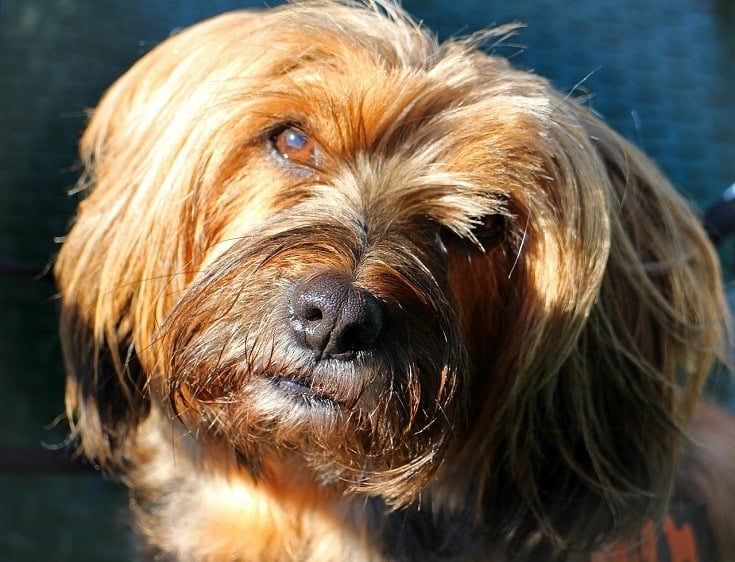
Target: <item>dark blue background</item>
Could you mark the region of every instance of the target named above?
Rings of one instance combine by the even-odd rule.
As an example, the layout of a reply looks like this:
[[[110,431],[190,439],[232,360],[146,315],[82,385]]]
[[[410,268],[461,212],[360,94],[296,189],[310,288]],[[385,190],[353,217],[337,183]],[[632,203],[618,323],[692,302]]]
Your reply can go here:
[[[443,38],[514,20],[528,25],[500,53],[512,57],[515,65],[547,75],[562,91],[590,96],[589,104],[626,136],[646,150],[701,209],[718,198],[720,192],[735,179],[735,3],[727,0],[567,0],[457,1],[413,0],[403,4]],[[0,256],[32,264],[48,263],[56,250],[54,238],[63,234],[75,203],[64,191],[74,183],[75,144],[85,122],[85,108],[93,107],[102,92],[122,71],[174,29],[228,9],[263,4],[259,2],[172,0],[18,0],[0,4]],[[130,557],[123,534],[127,513],[124,491],[95,475],[41,477],[0,475],[0,560],[37,561],[128,561]],[[51,284],[28,279],[1,277],[0,290],[0,446],[59,442],[64,431],[46,428],[63,410],[63,387]],[[732,250],[722,250],[728,268]]]

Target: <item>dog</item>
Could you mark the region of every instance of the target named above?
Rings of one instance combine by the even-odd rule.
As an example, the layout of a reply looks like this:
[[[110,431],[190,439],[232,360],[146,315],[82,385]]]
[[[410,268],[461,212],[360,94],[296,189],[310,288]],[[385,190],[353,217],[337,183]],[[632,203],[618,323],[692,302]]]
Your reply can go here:
[[[702,522],[717,560],[733,560],[734,427],[728,415],[698,400],[708,372],[725,357],[728,323],[718,260],[693,210],[646,157],[577,101],[555,90],[548,81],[480,48],[513,32],[509,27],[441,43],[393,2],[305,1],[268,10],[230,12],[179,32],[145,55],[105,93],[80,142],[83,199],[56,262],[70,432],[81,456],[128,485],[144,556],[184,561],[651,560],[673,530],[705,545],[692,529]],[[683,524],[674,513],[684,504],[701,508],[709,519]]]

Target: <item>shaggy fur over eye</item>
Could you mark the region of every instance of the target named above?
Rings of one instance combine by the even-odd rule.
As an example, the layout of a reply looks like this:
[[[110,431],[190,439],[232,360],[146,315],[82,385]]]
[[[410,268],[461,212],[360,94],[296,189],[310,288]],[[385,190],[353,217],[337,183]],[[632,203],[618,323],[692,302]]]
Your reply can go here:
[[[686,439],[704,379],[722,350],[727,324],[717,259],[693,211],[647,158],[575,101],[553,89],[547,81],[479,50],[477,37],[441,43],[393,4],[320,1],[223,15],[180,32],[150,52],[110,88],[95,111],[80,146],[86,170],[78,188],[87,194],[55,264],[61,299],[61,331],[67,371],[67,413],[82,454],[130,486],[137,523],[149,549],[165,559],[218,561],[533,560],[586,560],[637,543],[642,531],[664,520],[673,491],[709,508],[723,562],[732,554],[733,518],[722,499],[735,495],[733,424],[723,413],[701,406],[691,444]]]

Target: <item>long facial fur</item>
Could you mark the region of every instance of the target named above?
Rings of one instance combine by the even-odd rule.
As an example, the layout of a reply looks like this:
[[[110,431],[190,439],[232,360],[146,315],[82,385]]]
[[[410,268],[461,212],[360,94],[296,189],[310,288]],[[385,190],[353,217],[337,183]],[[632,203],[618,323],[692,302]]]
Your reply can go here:
[[[304,2],[268,11],[231,13],[183,31],[146,55],[106,93],[80,144],[86,172],[79,185],[87,194],[55,265],[62,301],[62,336],[68,373],[67,410],[84,454],[114,471],[143,462],[136,448],[140,424],[153,413],[176,420],[206,448],[228,451],[239,467],[263,479],[282,456],[301,456],[324,485],[381,498],[396,508],[411,506],[421,495],[443,510],[460,512],[518,553],[544,539],[562,550],[591,548],[615,535],[628,536],[662,513],[671,488],[687,422],[712,359],[719,353],[725,324],[717,260],[693,212],[651,162],[586,110],[535,75],[512,69],[504,60],[479,52],[472,41],[438,42],[391,4],[364,7],[326,2]],[[289,293],[298,280],[322,271],[344,274],[385,302],[391,324],[383,345],[344,364],[314,361],[286,336]],[[313,171],[279,161],[267,139],[285,125],[296,125],[320,145],[324,158]],[[309,379],[330,398],[317,404],[289,404],[271,382],[283,372]],[[485,242],[480,238],[488,220],[502,223],[502,237]]]

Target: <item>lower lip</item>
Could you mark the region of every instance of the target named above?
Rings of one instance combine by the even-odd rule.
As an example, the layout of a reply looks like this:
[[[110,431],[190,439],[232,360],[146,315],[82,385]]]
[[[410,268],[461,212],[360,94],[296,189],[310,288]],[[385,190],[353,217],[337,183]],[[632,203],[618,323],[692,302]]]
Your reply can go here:
[[[306,397],[315,397],[317,396],[310,387],[298,381],[292,379],[281,377],[274,377],[273,380],[276,385],[290,392]]]
[[[342,403],[327,395],[319,393],[306,384],[295,379],[281,376],[273,376],[270,380],[278,388],[292,397],[298,399],[299,402],[310,406],[316,406],[343,407]]]

